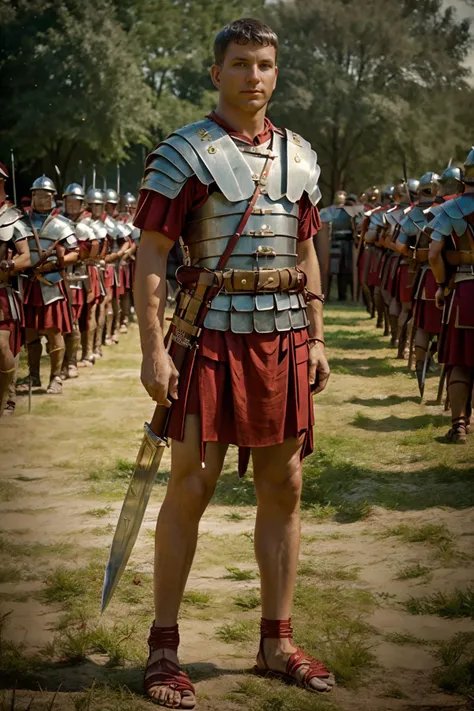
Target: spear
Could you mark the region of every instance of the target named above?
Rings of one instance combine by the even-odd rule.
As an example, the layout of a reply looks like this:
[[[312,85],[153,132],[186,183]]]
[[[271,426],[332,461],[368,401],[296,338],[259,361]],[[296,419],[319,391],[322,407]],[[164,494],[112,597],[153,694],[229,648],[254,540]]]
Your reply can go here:
[[[96,166],[97,165],[93,164],[92,173],[92,186],[94,190],[96,186]]]
[[[118,195],[120,196],[120,166],[117,162],[116,168],[117,180],[117,186],[116,190]]]
[[[15,165],[14,152],[12,148],[11,150],[11,155],[12,175],[13,197],[14,204],[16,205],[17,201],[16,185],[15,170]]]

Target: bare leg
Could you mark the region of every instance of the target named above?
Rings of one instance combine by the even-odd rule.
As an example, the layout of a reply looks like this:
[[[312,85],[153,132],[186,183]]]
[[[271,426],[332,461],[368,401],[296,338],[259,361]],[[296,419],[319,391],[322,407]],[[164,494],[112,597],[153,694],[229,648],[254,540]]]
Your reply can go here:
[[[261,578],[262,617],[272,620],[285,620],[291,616],[300,544],[300,504],[302,480],[302,464],[300,458],[300,444],[296,438],[271,447],[252,449],[255,487],[258,505],[255,532],[255,550]],[[289,658],[296,648],[290,639],[265,639],[262,644],[269,669],[284,672]],[[315,678],[310,681],[313,688],[324,691],[335,682],[331,677],[327,683],[322,679]],[[297,671],[300,681],[304,676],[308,667],[306,665]],[[264,662],[259,652],[257,659],[258,666],[264,668]]]
[[[0,330],[0,417],[2,416],[10,390],[11,384],[13,382],[15,374],[15,359],[11,350],[10,349],[10,331],[4,330]]]
[[[462,443],[465,441],[467,432],[467,422],[470,412],[470,401],[473,383],[474,373],[473,369],[459,366],[452,366],[448,374],[448,394],[451,408],[452,420],[452,427],[446,435],[447,442]]]
[[[397,347],[398,333],[399,327],[398,322],[399,316],[401,312],[401,306],[395,297],[391,297],[389,305],[389,317],[391,333],[391,337],[390,346]]]
[[[102,357],[102,347],[105,324],[106,312],[107,305],[106,301],[107,297],[99,303],[96,314],[97,322],[97,327],[95,333],[94,343],[93,350],[94,357]]]
[[[60,394],[62,391],[62,382],[60,376],[61,368],[64,355],[65,346],[63,334],[57,329],[48,329],[44,332],[47,337],[49,345],[49,353],[51,369],[50,374],[50,381],[47,390],[47,394]]]
[[[62,381],[69,378],[75,378],[78,376],[77,369],[77,354],[81,341],[81,336],[77,319],[73,323],[71,333],[64,334],[65,350],[61,372]]]
[[[377,319],[376,326],[378,328],[384,328],[384,305],[380,288],[376,286],[373,291],[374,304],[377,315]]]
[[[398,346],[397,359],[406,359],[406,348],[408,337],[408,321],[410,316],[411,304],[403,302],[401,305],[401,310],[398,319]]]
[[[130,296],[130,291],[128,290],[123,294],[121,295],[120,300],[121,312],[121,316],[120,333],[127,333],[130,313],[130,307],[131,303]]]
[[[40,375],[40,364],[42,352],[42,348],[41,337],[38,331],[34,329],[26,328],[25,333],[27,351],[28,361],[29,375],[32,379],[33,386],[41,386]]]
[[[121,312],[120,303],[120,299],[114,296],[112,300],[112,310],[113,314],[112,325],[112,331],[111,336],[112,340],[116,345],[119,341],[119,328]]]
[[[171,473],[165,498],[161,507],[156,528],[154,582],[155,627],[169,627],[176,624],[184,590],[196,549],[199,522],[211,498],[224,461],[227,445],[208,443],[206,447],[205,469],[202,468],[200,458],[200,427],[199,416],[189,415],[186,420],[184,441],[173,441],[172,448]],[[163,704],[176,702],[175,692],[168,687],[158,686],[152,692],[153,696]],[[147,669],[151,671],[152,664],[163,656],[179,665],[178,657],[171,649],[158,649],[153,652]]]

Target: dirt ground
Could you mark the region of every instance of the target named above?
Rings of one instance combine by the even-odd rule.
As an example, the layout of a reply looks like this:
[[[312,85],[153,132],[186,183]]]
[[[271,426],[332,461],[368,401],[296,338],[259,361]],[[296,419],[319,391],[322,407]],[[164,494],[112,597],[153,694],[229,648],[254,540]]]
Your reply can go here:
[[[202,521],[197,554],[186,593],[181,619],[181,659],[197,684],[198,708],[206,711],[245,708],[261,711],[326,710],[331,711],[396,711],[474,708],[474,578],[473,574],[474,434],[465,446],[453,447],[441,442],[450,418],[434,401],[439,373],[430,375],[426,404],[419,405],[416,383],[361,308],[330,306],[327,311],[327,336],[332,374],[328,390],[315,401],[317,451],[305,464],[301,564],[294,619],[298,643],[334,666],[339,685],[328,699],[250,676],[258,641],[258,574],[253,555],[254,500],[250,475],[241,483],[235,473],[236,451],[231,451],[214,499]],[[34,393],[31,414],[27,414],[27,398],[21,395],[15,417],[0,419],[0,708],[22,710],[34,698],[33,709],[47,707],[59,686],[54,709],[139,709],[152,706],[141,697],[141,676],[146,654],[146,630],[153,619],[151,585],[154,526],[165,489],[169,458],[167,450],[129,567],[109,609],[101,619],[99,611],[104,564],[145,421],[154,409],[139,382],[140,352],[135,325],[93,368],[81,370],[79,379],[65,383],[62,397]],[[16,705],[11,707],[12,688],[16,687]]]

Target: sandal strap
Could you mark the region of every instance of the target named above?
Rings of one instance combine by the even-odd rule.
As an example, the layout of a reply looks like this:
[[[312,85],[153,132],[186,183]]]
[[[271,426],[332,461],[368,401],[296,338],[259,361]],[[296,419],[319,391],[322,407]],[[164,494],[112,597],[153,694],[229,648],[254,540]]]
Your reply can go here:
[[[149,666],[153,667],[157,666],[156,671],[151,671],[148,675],[145,673],[144,687],[147,694],[153,687],[160,686],[165,686],[179,692],[189,691],[194,695],[195,689],[189,677],[186,672],[182,671],[178,665],[165,658],[161,658]]]
[[[294,678],[298,669],[303,666],[309,665],[303,679],[304,684],[309,685],[309,682],[314,678],[324,679],[329,677],[330,673],[326,666],[320,661],[307,655],[301,648],[297,648],[297,650],[292,654],[287,663],[286,673],[290,676]]]
[[[153,623],[150,629],[148,640],[148,644],[150,648],[150,653],[156,649],[169,649],[173,651],[177,651],[180,641],[178,624],[170,627],[156,627]]]
[[[284,620],[272,620],[264,618],[261,618],[261,639],[271,638],[274,639],[282,639],[287,638],[292,639],[293,635],[293,630],[291,624],[291,618]]]

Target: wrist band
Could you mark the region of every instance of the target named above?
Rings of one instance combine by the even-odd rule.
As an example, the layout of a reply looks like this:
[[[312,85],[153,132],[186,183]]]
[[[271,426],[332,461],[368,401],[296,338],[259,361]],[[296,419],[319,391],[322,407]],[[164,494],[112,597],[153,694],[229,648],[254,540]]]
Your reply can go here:
[[[312,337],[308,339],[308,340],[310,344],[313,343],[318,343],[318,342],[324,345],[324,346],[326,345],[324,340],[320,338],[314,337]]]
[[[309,289],[305,288],[307,300],[309,302],[313,300],[317,300],[321,302],[324,306],[325,300],[325,298],[323,294],[318,295],[312,292]]]

